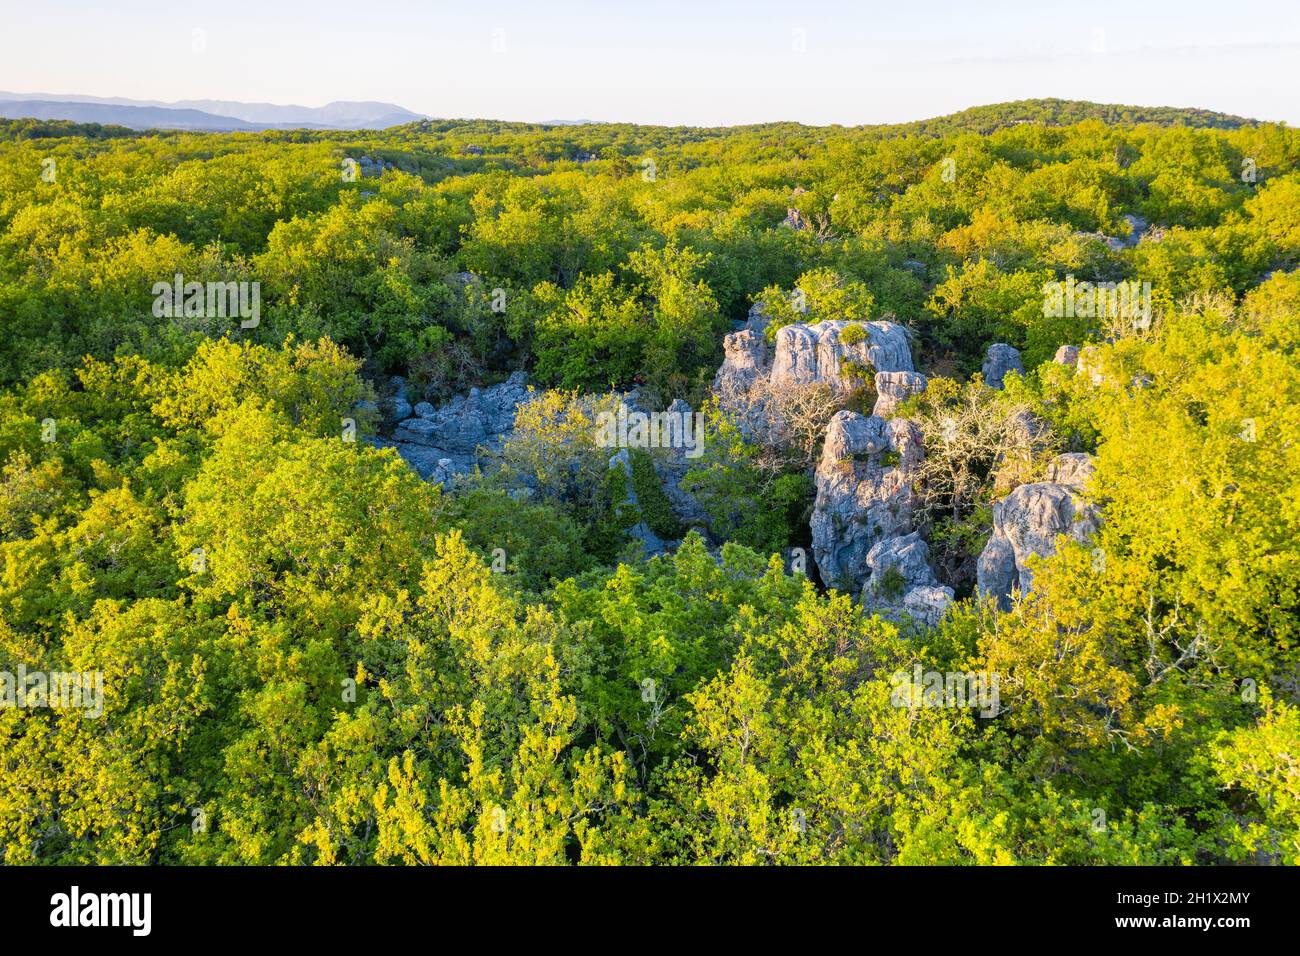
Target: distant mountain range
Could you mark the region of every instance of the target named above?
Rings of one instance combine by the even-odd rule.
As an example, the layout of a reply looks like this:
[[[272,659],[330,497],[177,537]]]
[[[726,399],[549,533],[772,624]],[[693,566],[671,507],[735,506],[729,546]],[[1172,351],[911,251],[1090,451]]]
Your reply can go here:
[[[135,129],[165,129],[207,131],[254,131],[280,129],[380,129],[430,118],[393,104],[378,102],[333,102],[321,107],[211,100],[194,100],[167,102],[71,94],[15,93],[0,91],[0,117],[12,119],[25,118],[117,125]]]
[[[123,127],[134,130],[179,130],[213,132],[299,129],[328,130],[381,129],[434,119],[390,103],[339,101],[320,107],[214,100],[154,101],[72,94],[16,93],[0,91],[0,119],[30,119]],[[1195,108],[1131,106],[1046,98],[978,106],[944,116],[904,123],[858,127],[886,136],[920,135],[939,136],[962,132],[988,134],[999,129],[1027,123],[1059,127],[1093,119],[1108,124],[1150,123],[1154,125],[1230,129],[1259,125],[1257,120]],[[535,125],[488,120],[439,121],[497,126],[569,126],[602,125],[603,121],[552,119]]]

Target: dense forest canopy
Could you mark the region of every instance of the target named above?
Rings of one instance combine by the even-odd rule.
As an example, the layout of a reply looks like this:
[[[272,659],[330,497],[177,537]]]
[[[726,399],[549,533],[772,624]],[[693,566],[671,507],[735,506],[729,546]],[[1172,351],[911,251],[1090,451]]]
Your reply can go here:
[[[100,674],[103,709],[0,707],[0,856],[6,863],[1135,863],[1300,862],[1300,132],[1218,114],[1037,100],[896,127],[816,128],[786,124],[717,129],[431,121],[374,132],[147,133],[55,122],[0,121],[0,670]],[[882,618],[800,568],[819,446],[765,449],[719,410],[710,393],[724,338],[759,305],[772,324],[835,319],[899,323],[931,387],[907,406],[930,450],[924,530],[959,600],[935,627]],[[1093,454],[1102,524],[1089,544],[1066,543],[1034,568],[1034,589],[1002,610],[973,592],[973,565],[992,533],[994,504],[1018,482],[984,440],[1020,414],[1041,422],[1051,451]],[[707,450],[687,478],[709,516],[670,553],[645,560],[628,547],[630,521],[682,536],[647,457],[632,456],[633,518],[582,427],[603,395],[634,388],[651,409],[682,399],[708,412]],[[448,487],[422,480],[394,451],[366,440],[389,429],[395,374],[406,399],[437,404],[525,371],[538,393],[495,469]],[[1120,327],[1094,314],[1048,315],[1044,287],[1069,281],[1149,284],[1153,321]],[[899,673],[996,674],[999,711],[900,704]],[[258,319],[158,311],[158,285],[257,282]],[[990,390],[980,368],[991,343],[1018,348],[1026,373]],[[1074,374],[1052,360],[1061,346],[1093,346],[1091,374]]]

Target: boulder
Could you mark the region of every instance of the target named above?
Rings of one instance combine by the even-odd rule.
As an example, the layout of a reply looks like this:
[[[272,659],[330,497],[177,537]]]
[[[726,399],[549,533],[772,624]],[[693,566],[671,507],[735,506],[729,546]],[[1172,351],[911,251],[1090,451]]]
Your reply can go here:
[[[458,475],[472,472],[474,465],[473,459],[468,457],[456,459],[449,458],[439,449],[417,444],[378,437],[368,440],[373,446],[381,448],[394,448],[402,458],[422,478],[433,483],[451,484]]]
[[[1000,607],[1007,610],[1014,590],[1026,595],[1032,588],[1032,572],[1027,563],[1031,556],[1046,557],[1054,554],[1063,535],[1082,543],[1096,533],[1101,519],[1098,508],[1083,497],[1084,487],[1095,471],[1091,456],[1079,454],[1065,454],[1057,457],[1048,467],[1045,481],[1022,485],[993,507],[993,533],[977,563],[977,588],[979,595],[996,597]]]
[[[1079,347],[1072,345],[1062,345],[1057,350],[1054,357],[1054,362],[1070,368],[1077,368],[1079,361],[1080,351]]]
[[[437,433],[437,426],[429,418],[421,417],[412,417],[399,423],[393,433],[393,439],[400,443],[410,443],[426,445],[434,445],[433,439]]]
[[[902,326],[886,321],[851,323],[830,320],[812,324],[797,323],[783,327],[776,332],[774,349],[770,352],[765,335],[766,317],[759,323],[752,309],[750,320],[745,327],[724,337],[724,361],[714,379],[714,392],[722,399],[741,397],[756,384],[762,382],[773,389],[824,383],[842,391],[853,388],[857,380],[842,371],[843,363],[850,361],[876,372],[915,372],[906,332]],[[845,330],[851,325],[859,329],[844,342]]]
[[[1122,218],[1129,227],[1129,235],[1120,238],[1121,248],[1130,248],[1137,245],[1141,241],[1149,226],[1148,221],[1143,217],[1131,214],[1126,214]]]
[[[864,607],[888,619],[901,620],[905,617],[914,619],[926,626],[935,626],[953,601],[954,590],[938,583],[928,563],[928,546],[918,532],[884,539],[876,543],[867,554],[866,563],[871,573],[862,590],[862,603]]]
[[[908,591],[903,598],[903,612],[919,623],[927,627],[936,627],[954,600],[955,594],[952,588],[935,583],[935,585],[919,586]]]
[[[912,588],[935,583],[935,579],[928,563],[928,546],[919,533],[914,531],[907,534],[878,541],[867,554],[866,563],[871,575],[865,587],[877,594],[892,587],[897,589],[899,596]]]
[[[1045,477],[1047,482],[1056,483],[1082,490],[1095,474],[1096,469],[1093,457],[1085,453],[1066,453],[1057,456],[1047,467]]]
[[[823,382],[841,390],[853,388],[853,379],[842,372],[843,362],[850,361],[878,372],[915,371],[905,329],[895,323],[884,321],[850,323],[837,320],[828,320],[809,325],[796,324],[783,327],[777,332],[769,384],[774,388]],[[844,332],[850,325],[860,329],[861,340],[844,342]]]
[[[982,370],[985,384],[994,389],[1003,389],[1005,375],[1013,371],[1023,376],[1024,371],[1019,350],[1005,343],[996,343],[988,347]]]
[[[438,408],[424,401],[413,408],[415,414],[398,422],[389,439],[375,440],[382,447],[394,447],[424,479],[441,481],[450,480],[456,475],[471,472],[484,453],[499,451],[506,437],[513,428],[516,409],[530,399],[525,372],[517,372],[505,382],[485,389],[473,389]],[[394,413],[413,410],[402,399],[393,399]]]
[[[473,455],[481,444],[498,449],[505,434],[512,430],[516,408],[529,399],[526,374],[517,371],[507,382],[482,390],[474,387],[467,395],[458,396],[436,410],[426,402],[415,407],[418,418],[401,422],[394,436],[399,440],[416,442],[440,448],[455,454]]]
[[[716,374],[713,389],[719,395],[744,393],[758,379],[768,375],[768,353],[766,340],[762,331],[755,329],[744,329],[725,336],[723,341],[724,349],[724,362]]]
[[[775,340],[776,350],[770,377],[771,384],[775,387],[813,383],[819,379],[818,358],[818,335],[809,325],[793,324],[781,328],[777,331]]]
[[[742,329],[763,333],[770,321],[764,303],[758,302],[751,306],[747,314],[747,318],[742,325]]]
[[[859,590],[872,573],[866,557],[878,542],[910,533],[914,500],[913,483],[915,470],[923,456],[919,428],[907,419],[885,420],[876,416],[867,417],[847,410],[836,413],[828,425],[822,456],[814,475],[816,495],[811,522],[813,556],[825,584],[851,590]]]
[[[877,397],[872,414],[877,417],[886,418],[892,417],[900,404],[908,398],[925,390],[928,381],[925,376],[915,372],[878,372],[873,379]]]

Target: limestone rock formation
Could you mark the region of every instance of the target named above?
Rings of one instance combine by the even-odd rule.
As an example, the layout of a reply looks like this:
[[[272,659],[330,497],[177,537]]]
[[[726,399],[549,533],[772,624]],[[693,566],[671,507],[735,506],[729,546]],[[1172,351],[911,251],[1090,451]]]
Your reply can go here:
[[[1062,345],[1057,350],[1054,357],[1055,362],[1070,368],[1077,368],[1080,354],[1080,348],[1073,345]]]
[[[1024,371],[1019,350],[1005,343],[995,343],[988,348],[982,369],[985,384],[994,389],[1003,389],[1005,374],[1014,371],[1023,376]]]
[[[994,506],[994,531],[977,563],[977,589],[980,596],[994,596],[1003,609],[1009,608],[1012,592],[1028,593],[1032,588],[1032,572],[1027,563],[1031,556],[1047,557],[1055,553],[1059,538],[1064,535],[1082,543],[1091,537],[1100,525],[1100,511],[1082,496],[1084,489],[1095,470],[1091,456],[1077,453],[1060,455],[1048,466],[1045,481],[1021,485]]]
[[[389,406],[391,416],[394,421],[402,421],[414,416],[414,410],[410,403],[404,398],[399,395],[391,399]]]
[[[770,322],[770,318],[767,313],[765,303],[757,302],[752,305],[748,311],[746,320],[737,324],[737,330],[748,330],[763,333]]]
[[[871,573],[862,590],[862,605],[888,619],[898,620],[905,615],[927,626],[936,625],[953,601],[954,590],[939,583],[930,569],[927,544],[918,532],[879,540],[867,554],[866,563]]]
[[[626,532],[632,538],[640,543],[644,554],[648,557],[668,552],[670,544],[661,538],[643,521],[639,521]],[[610,458],[608,467],[612,470],[618,469],[624,473],[624,484],[628,503],[635,508],[640,506],[632,478],[632,468],[630,455],[628,449],[623,448]]]
[[[715,377],[713,388],[716,394],[738,394],[748,391],[755,381],[767,377],[769,370],[767,343],[761,330],[745,329],[724,336],[724,360]]]
[[[913,587],[903,597],[903,611],[914,620],[928,627],[936,627],[953,602],[954,592],[952,588],[937,584]]]
[[[768,443],[779,444],[788,427],[779,398],[799,394],[796,390],[815,385],[825,385],[837,392],[847,392],[858,384],[863,371],[914,374],[910,348],[904,327],[885,321],[855,323],[825,321],[811,325],[797,324],[783,327],[776,333],[775,350],[770,349],[761,326],[742,328],[724,338],[724,362],[714,378],[713,389],[721,408],[733,416],[747,436]],[[850,362],[858,367],[849,371],[843,366]],[[885,408],[893,412],[887,398]]]
[[[866,557],[878,542],[912,533],[914,471],[923,457],[920,431],[913,422],[898,418],[888,421],[876,416],[867,417],[847,410],[836,413],[829,423],[820,461],[815,472],[816,497],[811,522],[813,557],[826,584],[857,591],[872,574]]]
[[[773,387],[821,382],[842,388],[851,386],[850,377],[844,375],[841,365],[848,360],[881,372],[914,372],[914,367],[905,329],[895,323],[884,321],[853,323],[829,320],[809,325],[797,324],[782,327],[776,334],[774,355],[769,356],[768,345],[760,326],[747,327],[724,337],[724,361],[715,378],[715,392],[723,382],[743,386],[765,377]],[[844,341],[846,327],[860,328],[860,340]]]
[[[530,400],[526,374],[518,371],[504,383],[484,389],[475,388],[438,408],[421,401],[413,409],[402,399],[393,399],[394,411],[403,407],[415,413],[397,424],[390,438],[373,440],[379,447],[395,447],[403,458],[424,478],[435,481],[448,481],[453,475],[470,472],[478,460],[480,449],[499,452],[505,437],[513,428],[516,411],[519,405]]]
[[[885,419],[892,417],[901,403],[912,396],[924,391],[928,384],[925,376],[915,372],[878,372],[873,379],[877,397],[872,414]]]
[[[777,331],[770,381],[773,387],[824,382],[836,388],[850,388],[853,384],[842,368],[844,362],[851,361],[879,372],[915,371],[904,327],[885,321],[851,323],[835,320],[828,320],[809,325],[799,324],[785,326]],[[844,334],[850,325],[860,330],[860,340]]]
[[[674,447],[655,457],[654,462],[657,475],[674,513],[684,527],[697,529],[705,534],[709,519],[707,513],[702,505],[694,495],[682,488],[681,483],[687,472],[697,463],[697,459],[688,458],[684,447]],[[683,399],[675,399],[666,411],[678,415],[691,415],[693,410]]]

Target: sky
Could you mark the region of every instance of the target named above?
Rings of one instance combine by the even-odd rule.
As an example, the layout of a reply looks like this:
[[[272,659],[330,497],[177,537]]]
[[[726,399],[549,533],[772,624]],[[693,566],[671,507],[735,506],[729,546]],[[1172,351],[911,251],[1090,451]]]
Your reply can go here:
[[[1094,0],[1070,4],[1000,0],[495,0],[223,0],[219,3],[178,0],[0,0],[0,90],[173,100],[220,99],[319,106],[334,100],[384,100],[430,116],[533,121],[571,119],[710,126],[775,121],[852,125],[922,119],[986,103],[1047,96],[1133,105],[1199,107],[1300,126],[1300,0],[1252,0],[1238,4],[1197,0]]]

